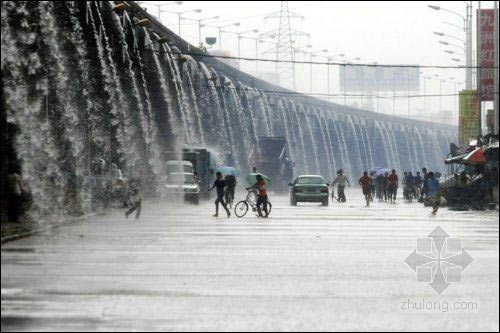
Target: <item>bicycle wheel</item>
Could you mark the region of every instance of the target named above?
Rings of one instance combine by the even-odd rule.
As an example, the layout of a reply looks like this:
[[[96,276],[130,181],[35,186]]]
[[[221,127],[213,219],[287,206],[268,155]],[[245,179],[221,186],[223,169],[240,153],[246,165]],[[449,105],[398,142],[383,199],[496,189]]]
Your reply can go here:
[[[268,217],[270,213],[271,215],[271,209],[273,209],[273,205],[271,205],[271,204],[268,200],[267,205],[267,213]],[[264,214],[264,210],[262,206],[261,210],[262,208],[262,214]],[[257,212],[257,210],[255,210],[255,214],[260,215]]]
[[[248,210],[248,205],[246,201],[240,201],[235,205],[234,212],[236,216],[240,218],[244,216],[247,212]]]

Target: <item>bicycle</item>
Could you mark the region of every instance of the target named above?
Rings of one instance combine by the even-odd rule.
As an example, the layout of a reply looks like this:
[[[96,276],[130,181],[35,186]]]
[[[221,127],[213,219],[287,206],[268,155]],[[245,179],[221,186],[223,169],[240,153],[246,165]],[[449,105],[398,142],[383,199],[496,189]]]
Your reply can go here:
[[[250,206],[255,213],[259,216],[258,214],[257,207],[256,203],[252,200],[253,195],[254,197],[254,192],[249,190],[246,199],[238,202],[235,206],[234,211],[235,215],[240,218],[246,215]],[[272,207],[271,202],[267,201],[268,216],[270,214]]]

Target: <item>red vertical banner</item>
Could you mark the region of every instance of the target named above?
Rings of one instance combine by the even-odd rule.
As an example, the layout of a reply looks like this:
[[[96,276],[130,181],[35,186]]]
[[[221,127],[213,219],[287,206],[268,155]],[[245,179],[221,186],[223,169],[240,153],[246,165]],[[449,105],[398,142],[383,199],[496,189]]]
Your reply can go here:
[[[495,85],[494,73],[495,61],[495,45],[494,34],[495,20],[498,19],[498,10],[492,9],[480,9],[478,12],[477,21],[479,34],[477,50],[478,48],[478,77],[480,93],[479,94],[481,101],[493,101],[496,88]]]

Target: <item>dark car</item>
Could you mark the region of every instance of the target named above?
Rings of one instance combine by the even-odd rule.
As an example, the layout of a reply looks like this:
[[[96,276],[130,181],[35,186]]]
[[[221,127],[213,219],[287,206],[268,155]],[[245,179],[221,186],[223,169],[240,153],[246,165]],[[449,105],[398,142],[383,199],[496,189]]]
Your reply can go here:
[[[323,177],[319,175],[301,175],[296,178],[294,182],[289,184],[290,188],[290,205],[296,206],[298,202],[321,202],[323,206],[328,206],[329,202],[329,184],[325,181]]]

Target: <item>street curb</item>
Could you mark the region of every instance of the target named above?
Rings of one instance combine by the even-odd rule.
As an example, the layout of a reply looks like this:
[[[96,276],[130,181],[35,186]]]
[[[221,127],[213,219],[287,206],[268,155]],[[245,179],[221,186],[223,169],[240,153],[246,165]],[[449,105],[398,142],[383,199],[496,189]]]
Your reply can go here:
[[[63,220],[65,221],[59,223],[46,226],[42,228],[39,228],[35,230],[23,233],[7,236],[1,238],[1,245],[14,241],[34,236],[55,228],[71,223],[80,222],[96,216],[99,214],[96,212],[84,216],[71,219]]]

